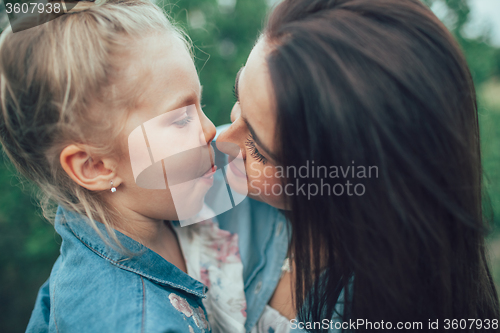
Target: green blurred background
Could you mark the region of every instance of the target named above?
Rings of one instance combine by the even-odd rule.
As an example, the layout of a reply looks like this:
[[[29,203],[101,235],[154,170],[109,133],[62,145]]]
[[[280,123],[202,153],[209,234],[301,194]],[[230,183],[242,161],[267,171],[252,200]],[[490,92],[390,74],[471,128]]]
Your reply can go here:
[[[244,63],[263,25],[267,12],[277,1],[269,0],[178,0],[174,2],[158,2],[190,36],[195,46],[196,62],[204,88],[202,104],[207,115],[217,125],[229,122],[229,115],[234,99],[232,95],[235,74]],[[31,313],[38,289],[50,274],[50,269],[58,254],[60,239],[49,222],[43,219],[32,194],[36,191],[27,183],[18,179],[8,161],[0,160],[0,332],[23,332]],[[487,26],[472,28],[474,1],[491,2],[493,11],[497,9],[500,20],[499,0],[425,0],[446,24],[456,37],[464,50],[474,77],[479,96],[479,108],[486,190],[489,194],[491,204],[485,204],[492,213],[492,232],[487,238],[492,267],[497,284],[500,288],[500,47],[500,43],[491,42],[495,31]],[[0,3],[0,23],[7,24],[3,3]]]

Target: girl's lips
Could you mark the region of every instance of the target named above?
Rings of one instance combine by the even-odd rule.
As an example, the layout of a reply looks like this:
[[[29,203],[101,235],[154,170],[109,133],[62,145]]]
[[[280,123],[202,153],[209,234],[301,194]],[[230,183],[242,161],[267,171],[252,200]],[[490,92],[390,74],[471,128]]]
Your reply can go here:
[[[214,179],[213,175],[214,175],[217,168],[216,166],[212,166],[203,176],[198,179],[200,181],[203,183],[204,183],[210,187],[213,185]]]
[[[236,159],[229,163],[229,166],[231,170],[234,175],[240,178],[245,178],[246,180],[246,174],[241,171],[236,167],[235,163]],[[243,161],[242,158],[240,161],[242,162],[241,164],[243,164]]]
[[[217,169],[217,165],[216,167],[215,165],[211,167],[202,177],[203,178],[212,178],[215,173]]]

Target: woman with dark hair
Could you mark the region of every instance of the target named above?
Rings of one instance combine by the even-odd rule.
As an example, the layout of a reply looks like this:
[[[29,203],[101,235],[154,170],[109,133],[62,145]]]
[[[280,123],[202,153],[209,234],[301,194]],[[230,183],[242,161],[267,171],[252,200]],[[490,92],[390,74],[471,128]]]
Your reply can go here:
[[[463,329],[467,331],[498,331],[499,301],[487,263],[484,240],[487,229],[482,212],[482,174],[477,110],[474,86],[464,57],[453,37],[431,11],[417,0],[285,0],[275,8],[262,35],[237,78],[235,90],[238,100],[232,111],[233,125],[218,137],[218,142],[235,142],[242,148],[242,161],[247,173],[249,195],[286,211],[292,234],[289,254],[291,270],[283,275],[269,305],[297,326],[312,331],[335,328],[363,331],[386,329]],[[227,174],[229,182],[245,175],[233,167]],[[336,326],[328,320],[338,317],[340,321],[358,324]]]

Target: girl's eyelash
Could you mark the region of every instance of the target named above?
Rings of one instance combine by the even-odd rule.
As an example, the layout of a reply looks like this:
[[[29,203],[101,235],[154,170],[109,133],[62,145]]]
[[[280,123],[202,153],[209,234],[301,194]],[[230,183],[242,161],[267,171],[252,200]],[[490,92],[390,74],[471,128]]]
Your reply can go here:
[[[259,162],[266,164],[267,160],[258,150],[253,139],[252,134],[251,136],[250,134],[245,143],[245,145],[250,151],[251,156],[257,160]]]
[[[181,120],[178,121],[174,123],[176,125],[182,128],[183,127],[185,126],[193,120],[193,117],[186,115],[186,117]]]

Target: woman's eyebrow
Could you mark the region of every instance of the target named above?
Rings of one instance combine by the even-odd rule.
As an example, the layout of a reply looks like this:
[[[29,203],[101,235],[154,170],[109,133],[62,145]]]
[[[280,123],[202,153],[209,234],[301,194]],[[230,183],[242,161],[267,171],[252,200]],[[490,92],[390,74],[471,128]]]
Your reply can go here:
[[[278,161],[277,156],[270,152],[270,151],[262,142],[258,137],[255,132],[253,128],[250,124],[247,119],[242,116],[241,117],[242,119],[245,123],[253,139],[263,151],[275,161]]]
[[[236,99],[239,101],[239,96],[238,91],[239,81],[241,73],[245,67],[243,65],[239,70],[236,75],[234,89]]]

